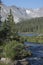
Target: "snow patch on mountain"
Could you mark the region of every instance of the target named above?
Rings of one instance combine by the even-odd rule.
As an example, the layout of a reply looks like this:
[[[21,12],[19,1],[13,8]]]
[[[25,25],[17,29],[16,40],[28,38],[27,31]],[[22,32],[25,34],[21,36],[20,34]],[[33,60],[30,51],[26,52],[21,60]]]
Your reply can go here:
[[[16,23],[20,22],[19,21],[19,18],[18,17],[14,17],[15,24]]]
[[[32,12],[30,10],[26,10],[26,13],[29,14]]]
[[[33,10],[35,11],[39,11],[39,8],[35,9]]]

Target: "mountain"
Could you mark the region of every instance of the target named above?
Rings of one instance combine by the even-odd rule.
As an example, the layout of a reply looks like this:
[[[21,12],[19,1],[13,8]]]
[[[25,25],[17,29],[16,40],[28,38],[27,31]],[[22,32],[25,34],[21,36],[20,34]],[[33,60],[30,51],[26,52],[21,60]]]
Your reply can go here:
[[[12,15],[13,13],[15,23],[19,22],[21,19],[28,19],[38,17],[43,17],[43,8],[32,9],[22,8],[15,6],[7,6],[3,4],[1,4],[1,12],[2,20],[4,21],[7,17],[9,13],[10,9],[12,9]]]

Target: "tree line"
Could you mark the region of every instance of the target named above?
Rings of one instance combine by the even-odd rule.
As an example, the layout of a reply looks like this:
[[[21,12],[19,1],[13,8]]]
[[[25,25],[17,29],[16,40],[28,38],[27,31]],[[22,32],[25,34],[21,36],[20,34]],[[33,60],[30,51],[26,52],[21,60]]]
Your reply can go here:
[[[25,20],[23,20],[16,24],[16,30],[19,32],[34,32],[39,33],[43,33],[43,17],[38,17],[40,18],[36,18]]]

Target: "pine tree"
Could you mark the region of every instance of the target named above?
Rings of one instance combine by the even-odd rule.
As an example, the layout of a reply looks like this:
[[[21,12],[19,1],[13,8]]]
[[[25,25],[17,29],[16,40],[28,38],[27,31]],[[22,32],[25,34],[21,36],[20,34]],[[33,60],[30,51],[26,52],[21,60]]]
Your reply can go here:
[[[6,37],[7,39],[12,38],[13,38],[15,31],[15,25],[12,13],[12,10],[10,8],[10,12],[7,18],[7,20],[5,20],[3,24],[3,28],[4,30],[2,31],[6,32]]]
[[[7,26],[9,31],[9,35],[11,38],[14,34],[15,30],[14,26],[15,28],[14,24],[15,26],[14,19],[12,14],[12,10],[10,8],[10,13],[7,18]]]

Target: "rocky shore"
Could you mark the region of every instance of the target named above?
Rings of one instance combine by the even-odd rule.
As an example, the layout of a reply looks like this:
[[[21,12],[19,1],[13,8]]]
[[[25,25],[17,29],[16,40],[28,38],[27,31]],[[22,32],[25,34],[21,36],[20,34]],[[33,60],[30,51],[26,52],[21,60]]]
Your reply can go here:
[[[12,61],[4,58],[1,60],[0,59],[0,63],[3,65],[3,64],[8,65],[31,65],[28,60],[25,59]],[[6,60],[6,61],[5,62],[5,60]]]
[[[28,60],[24,59],[20,60],[15,60],[13,64],[11,65],[31,65]]]

